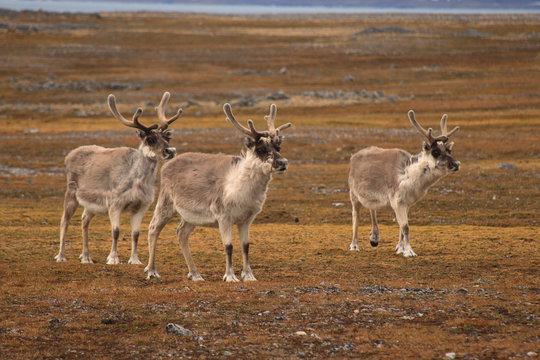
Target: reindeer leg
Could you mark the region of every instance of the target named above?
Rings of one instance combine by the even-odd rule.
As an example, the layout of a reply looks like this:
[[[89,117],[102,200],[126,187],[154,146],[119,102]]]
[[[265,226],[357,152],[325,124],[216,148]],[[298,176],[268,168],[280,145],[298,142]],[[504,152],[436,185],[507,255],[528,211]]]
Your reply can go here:
[[[65,241],[68,227],[71,219],[77,208],[78,204],[76,197],[76,189],[69,185],[65,194],[63,215],[61,220],[60,233],[60,248],[58,253],[55,257],[57,262],[62,262],[66,261],[65,254]]]
[[[81,221],[82,223],[82,227],[83,247],[82,252],[79,257],[82,263],[94,263],[89,254],[88,239],[88,232],[89,226],[91,221],[95,215],[86,209],[85,209],[82,215]]]
[[[195,281],[204,281],[204,280],[198,271],[191,254],[189,244],[189,237],[195,227],[193,224],[186,223],[183,219],[176,230],[178,241],[180,246],[185,260],[188,267],[188,279]]]
[[[350,196],[352,207],[352,240],[350,245],[349,250],[354,251],[359,251],[358,242],[358,229],[359,217],[360,203],[354,196],[351,190],[350,195]]]
[[[227,282],[239,282],[239,279],[235,276],[234,271],[232,265],[232,255],[233,251],[232,236],[232,230],[233,224],[226,221],[219,221],[219,228],[221,235],[223,244],[225,248],[226,256],[226,270],[224,275],[223,280]]]
[[[157,240],[161,231],[167,223],[171,220],[175,213],[173,204],[170,198],[162,191],[159,196],[153,216],[149,226],[148,235],[149,258],[148,263],[144,270],[147,275],[147,280],[153,277],[160,278],[160,277],[155,268],[155,253]]]
[[[398,223],[400,227],[400,235],[398,244],[396,247],[396,254],[403,254],[404,257],[412,257],[416,256],[410,245],[409,238],[408,212],[408,207],[404,205],[398,205],[395,210],[396,218]]]
[[[128,259],[128,264],[142,264],[138,256],[137,248],[138,244],[138,241],[140,233],[140,228],[143,216],[147,209],[147,207],[144,207],[138,212],[132,214],[131,219],[132,242],[131,255],[129,261]]]
[[[119,264],[120,262],[117,252],[117,246],[119,235],[120,220],[121,214],[121,210],[113,207],[109,208],[109,214],[112,230],[112,236],[113,238],[112,243],[111,250],[107,258],[107,264]]]
[[[239,234],[240,244],[242,248],[243,264],[243,270],[241,274],[241,279],[244,281],[257,281],[252,272],[249,262],[249,229],[252,221],[243,224],[239,224],[238,227]]]
[[[372,229],[370,232],[370,242],[371,246],[375,247],[378,246],[379,240],[379,230],[378,228],[376,210],[370,210],[370,214],[372,225]]]

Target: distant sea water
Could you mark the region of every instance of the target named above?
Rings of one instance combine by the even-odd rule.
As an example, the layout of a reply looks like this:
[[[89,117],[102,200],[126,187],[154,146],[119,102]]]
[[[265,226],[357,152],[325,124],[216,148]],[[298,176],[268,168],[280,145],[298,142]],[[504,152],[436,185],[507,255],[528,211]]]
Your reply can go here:
[[[220,14],[326,14],[365,13],[408,13],[441,14],[503,14],[540,13],[540,6],[535,9],[502,9],[434,8],[368,7],[340,7],[306,6],[238,5],[215,5],[145,2],[81,1],[4,0],[0,0],[0,8],[5,8],[13,10],[40,10],[56,12],[67,12],[71,13],[78,12],[86,13],[103,12],[133,12],[138,11],[161,12],[174,12]]]

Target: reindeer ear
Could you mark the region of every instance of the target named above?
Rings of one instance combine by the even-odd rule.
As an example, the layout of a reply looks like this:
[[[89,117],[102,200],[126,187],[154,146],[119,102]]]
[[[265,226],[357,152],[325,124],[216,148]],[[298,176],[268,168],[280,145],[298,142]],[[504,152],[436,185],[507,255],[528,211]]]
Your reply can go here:
[[[448,150],[452,150],[453,145],[454,147],[454,142],[448,142],[450,143],[446,143],[445,145]]]
[[[425,151],[429,151],[431,148],[431,146],[427,143],[424,141],[423,144],[423,148]]]
[[[137,130],[137,134],[142,141],[145,138],[146,134],[146,133],[140,130]]]

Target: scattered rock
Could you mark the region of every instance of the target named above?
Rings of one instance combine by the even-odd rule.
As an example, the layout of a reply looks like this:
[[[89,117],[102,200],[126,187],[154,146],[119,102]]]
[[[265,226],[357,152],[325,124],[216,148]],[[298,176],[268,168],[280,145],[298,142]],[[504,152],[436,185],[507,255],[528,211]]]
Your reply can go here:
[[[357,37],[361,35],[369,35],[387,33],[401,34],[405,34],[414,33],[414,31],[406,29],[401,27],[393,26],[384,26],[382,27],[369,27],[365,29],[350,36],[351,41],[352,40],[357,40]]]
[[[448,359],[455,359],[456,357],[456,353],[452,352],[449,352],[445,354],[445,358]]]
[[[489,280],[484,278],[478,278],[478,279],[473,281],[472,283],[477,284],[483,283],[486,284],[490,284],[493,282]]]
[[[511,170],[518,170],[518,167],[515,165],[514,164],[501,162],[501,163],[498,164],[498,168],[502,169]]]
[[[284,92],[280,90],[280,91],[272,93],[266,95],[265,99],[268,100],[284,100],[289,99],[289,95],[288,97]]]
[[[492,36],[492,34],[484,32],[479,31],[475,29],[469,29],[462,33],[463,36],[476,37],[487,37]]]
[[[307,336],[307,333],[304,331],[296,331],[295,334],[297,336]]]
[[[116,323],[117,321],[116,319],[110,318],[105,318],[101,320],[101,323],[107,325],[111,325]]]
[[[228,351],[224,351],[223,354],[225,356],[231,356],[234,354],[232,352]]]
[[[355,346],[349,343],[341,345],[330,347],[330,352],[343,351],[353,351],[357,348]]]
[[[283,75],[287,73],[287,69],[286,67],[282,67],[279,71],[279,73]]]
[[[33,84],[18,82],[11,87],[17,90],[33,92],[35,91],[62,90],[70,91],[91,92],[102,90],[139,90],[143,89],[143,86],[139,84],[112,82],[99,83],[91,79],[79,81],[74,81],[60,82],[54,81],[54,78],[48,77],[46,80]]]
[[[355,77],[351,75],[348,75],[342,78],[342,82],[353,82],[355,81]]]
[[[192,331],[181,326],[173,323],[170,323],[166,325],[165,332],[171,334],[185,336],[192,335],[193,333]]]
[[[533,351],[528,351],[526,355],[529,357],[536,357],[537,355],[537,353]]]
[[[26,130],[25,129],[24,134],[37,134],[43,132],[40,129],[36,128],[30,128]]]

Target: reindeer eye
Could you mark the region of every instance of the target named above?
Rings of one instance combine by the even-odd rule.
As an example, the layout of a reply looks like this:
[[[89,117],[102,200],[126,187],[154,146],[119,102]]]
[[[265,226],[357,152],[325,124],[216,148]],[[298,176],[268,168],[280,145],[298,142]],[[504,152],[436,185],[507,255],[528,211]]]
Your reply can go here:
[[[154,136],[149,136],[151,137],[147,137],[146,142],[147,144],[151,146],[155,144],[156,144],[157,140]]]
[[[438,158],[441,154],[441,153],[439,149],[436,149],[432,150],[432,155],[434,158]]]
[[[257,154],[262,156],[263,155],[266,153],[265,149],[261,148],[257,148],[256,151]]]

